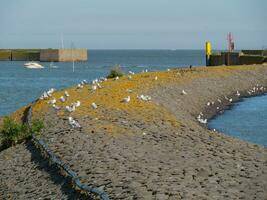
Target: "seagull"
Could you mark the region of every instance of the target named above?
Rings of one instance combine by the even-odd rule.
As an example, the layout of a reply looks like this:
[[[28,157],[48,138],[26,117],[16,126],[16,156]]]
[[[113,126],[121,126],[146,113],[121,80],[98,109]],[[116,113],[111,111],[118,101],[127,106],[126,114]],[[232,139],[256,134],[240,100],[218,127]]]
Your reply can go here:
[[[211,103],[209,102],[207,102],[207,106],[210,106]]]
[[[113,79],[115,80],[119,80],[119,77],[117,76]]]
[[[239,91],[236,91],[236,95],[239,96],[240,96],[240,95]]]
[[[48,96],[47,92],[44,92],[39,99],[41,100],[49,98],[48,97]]]
[[[66,106],[65,109],[66,111],[71,112],[75,111],[75,107],[73,106]]]
[[[207,119],[198,119],[199,122],[203,124],[206,124],[207,123]]]
[[[170,70],[171,69],[167,69],[168,73]]]
[[[103,87],[99,84],[101,83],[97,83],[97,87],[100,89]]]
[[[158,79],[158,77],[156,75],[154,79],[156,82]]]
[[[60,110],[60,107],[54,104],[51,106],[56,110]]]
[[[96,90],[97,88],[97,86],[96,85],[92,85],[92,90]]]
[[[219,110],[219,107],[215,108],[218,110]]]
[[[223,102],[219,99],[216,100],[220,103]]]
[[[80,82],[82,83],[80,84],[84,84],[82,85],[89,83],[85,80],[84,80]]]
[[[66,91],[65,90],[64,94],[67,98],[68,97],[70,96],[68,92]]]
[[[50,104],[55,104],[56,103],[56,99],[55,98],[49,101],[47,102]]]
[[[131,71],[127,72],[132,75],[136,74],[135,73]]]
[[[97,105],[93,102],[91,105],[93,109],[97,109]]]
[[[92,81],[92,83],[93,85],[97,83],[99,81],[96,79]]]
[[[230,97],[229,102],[232,102],[232,98],[231,99]]]
[[[186,95],[188,94],[184,91],[186,90],[182,90],[182,94],[181,92],[182,95]]]
[[[79,83],[77,86],[78,90],[79,89],[83,88],[83,85]]]
[[[69,117],[68,120],[69,121],[69,125],[73,128],[81,128],[80,124],[71,117]]]
[[[130,101],[130,96],[128,96],[128,97],[123,99],[121,102],[125,103],[129,103]]]
[[[147,95],[141,95],[136,97],[139,99],[145,101],[150,101],[151,99],[151,97]]]
[[[100,81],[106,81],[107,79],[108,78],[102,77],[100,77]]]
[[[61,96],[60,99],[61,102],[65,102],[65,100],[64,96]]]
[[[76,102],[75,101],[73,105],[76,107],[79,107],[81,104],[81,102],[79,101]]]
[[[55,90],[56,89],[52,88],[48,90],[47,93],[48,96],[52,96],[52,95]]]

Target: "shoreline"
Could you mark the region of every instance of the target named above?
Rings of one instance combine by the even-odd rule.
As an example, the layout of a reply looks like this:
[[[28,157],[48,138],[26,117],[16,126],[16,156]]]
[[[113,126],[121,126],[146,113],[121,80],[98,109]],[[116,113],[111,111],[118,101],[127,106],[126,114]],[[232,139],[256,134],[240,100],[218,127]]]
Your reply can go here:
[[[56,104],[62,108],[77,100],[81,101],[81,105],[74,113],[67,113],[63,110],[56,111],[47,103],[50,99],[37,102],[33,109],[33,117],[44,119],[46,126],[45,133],[41,136],[55,154],[75,171],[82,182],[104,190],[111,199],[123,199],[128,198],[143,199],[213,199],[256,198],[260,199],[265,196],[267,166],[266,168],[267,149],[208,129],[197,121],[198,114],[202,111],[205,118],[210,119],[218,114],[217,110],[218,104],[221,110],[229,108],[239,99],[245,98],[245,92],[258,84],[260,86],[267,85],[267,68],[263,66],[242,66],[240,67],[225,67],[185,69],[179,69],[163,72],[154,72],[135,74],[130,80],[126,77],[101,83],[102,88],[95,91],[91,90],[91,85],[85,85],[83,89],[67,88],[70,96],[67,102]],[[68,123],[68,116],[72,116],[81,125],[81,129],[71,129]],[[151,96],[151,101],[143,101],[135,97],[142,94]],[[223,101],[219,104],[215,103],[206,111],[208,102],[217,101],[218,97]],[[13,147],[0,153],[0,164],[7,151],[12,152]],[[52,97],[58,99],[65,91],[64,90],[54,93]],[[121,100],[127,96],[131,96],[131,102],[122,104]],[[11,168],[8,163],[4,163],[0,171]],[[90,106],[93,101],[99,107],[95,110]],[[240,98],[235,98],[234,92],[240,90]],[[6,174],[2,177],[12,180],[13,176]],[[19,184],[22,191],[28,191],[23,185]],[[233,101],[222,99],[225,95]],[[7,190],[15,192],[14,187]],[[23,149],[23,144],[17,146]],[[183,89],[187,94],[182,94]]]
[[[238,97],[237,97],[234,95],[228,95],[234,99],[233,100],[231,103],[225,103],[225,100],[224,102],[219,105],[221,105],[221,109],[219,111],[215,108],[211,109],[213,110],[206,109],[202,112],[205,113],[209,113],[207,118],[208,120],[207,125],[209,121],[215,119],[217,116],[222,115],[223,115],[225,111],[230,110],[234,107],[236,103],[242,102],[245,98],[251,98],[261,96],[267,95],[267,90],[266,90],[262,92],[258,92],[257,94],[251,95],[241,95]],[[243,91],[242,91],[241,94],[245,92]],[[265,87],[266,89],[267,87],[267,86]],[[210,130],[212,129],[207,129]],[[232,97],[236,97],[234,98]]]

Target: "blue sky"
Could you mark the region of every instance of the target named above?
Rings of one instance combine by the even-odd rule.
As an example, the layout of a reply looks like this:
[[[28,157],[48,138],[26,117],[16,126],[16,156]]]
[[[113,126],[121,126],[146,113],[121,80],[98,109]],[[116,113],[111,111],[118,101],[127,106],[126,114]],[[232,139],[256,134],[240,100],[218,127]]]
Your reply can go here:
[[[261,0],[145,0],[0,0],[0,48],[58,48],[61,44],[61,34],[63,35],[65,47],[70,47],[72,42],[78,47],[84,47],[90,49],[200,49],[204,48],[205,40],[211,40],[214,49],[225,49],[227,44],[226,38],[229,31],[233,33],[236,48],[240,49],[245,48],[256,49],[267,48],[267,0]]]

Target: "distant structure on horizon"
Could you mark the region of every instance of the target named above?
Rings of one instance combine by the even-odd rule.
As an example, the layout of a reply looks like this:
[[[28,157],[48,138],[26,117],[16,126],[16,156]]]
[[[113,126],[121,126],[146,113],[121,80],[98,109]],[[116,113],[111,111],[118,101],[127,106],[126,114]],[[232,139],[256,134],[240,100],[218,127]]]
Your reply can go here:
[[[52,62],[63,62],[82,61],[86,61],[88,60],[87,49],[75,49],[71,48],[73,49],[0,49],[0,61],[31,61]]]
[[[233,37],[231,32],[229,32],[227,36],[228,47],[228,51],[217,52],[213,53],[212,52],[211,42],[206,42],[206,66],[210,66],[229,65],[242,65],[257,64],[261,64],[265,62],[267,62],[267,49],[263,50],[248,50],[234,51],[234,46]]]

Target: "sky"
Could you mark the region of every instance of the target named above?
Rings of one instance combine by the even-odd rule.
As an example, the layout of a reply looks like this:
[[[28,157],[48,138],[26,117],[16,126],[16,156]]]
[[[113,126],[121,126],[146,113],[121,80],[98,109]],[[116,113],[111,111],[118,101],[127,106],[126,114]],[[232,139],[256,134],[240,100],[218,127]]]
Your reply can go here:
[[[71,47],[72,43],[76,47],[92,49],[203,49],[206,41],[210,40],[214,49],[227,49],[227,33],[232,32],[234,39],[236,49],[258,49],[267,48],[267,0],[261,0],[144,0],[0,0],[0,48],[60,48],[62,45],[61,38],[63,38],[64,48]]]

